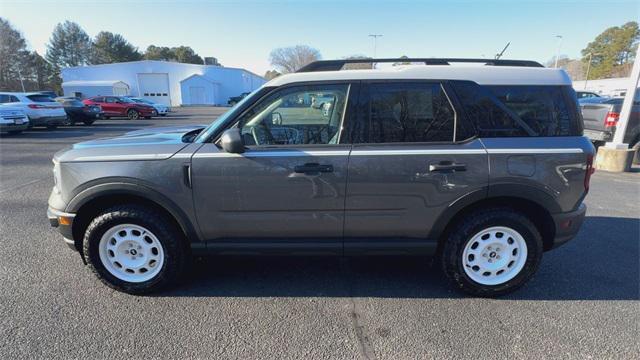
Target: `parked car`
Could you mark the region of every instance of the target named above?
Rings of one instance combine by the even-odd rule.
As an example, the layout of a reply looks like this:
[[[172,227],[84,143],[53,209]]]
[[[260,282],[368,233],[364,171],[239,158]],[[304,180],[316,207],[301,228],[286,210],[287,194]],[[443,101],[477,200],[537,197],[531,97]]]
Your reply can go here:
[[[126,97],[112,96],[96,96],[83,100],[83,103],[87,105],[99,105],[104,113],[104,118],[108,119],[112,117],[126,117],[131,120],[136,120],[142,117],[149,119],[152,117],[157,115],[155,108],[149,105],[136,102]]]
[[[6,132],[10,134],[18,134],[27,129],[29,125],[29,120],[25,113],[18,107],[4,106],[0,106],[0,132]]]
[[[62,106],[50,97],[46,95],[35,93],[0,92],[0,104],[4,105],[8,105],[14,108],[19,108],[29,117],[29,126],[45,126],[51,129],[63,124],[66,120],[67,116]]]
[[[455,62],[479,62],[488,66],[457,66],[444,59],[407,59],[427,65],[340,72],[351,60],[320,61],[268,82],[207,127],[183,127],[136,131],[120,137],[83,142],[54,155],[55,184],[49,199],[48,217],[70,247],[81,253],[92,270],[107,286],[133,294],[153,292],[178,280],[191,254],[294,254],[369,255],[386,254],[433,255],[453,286],[476,296],[496,296],[510,292],[528,282],[539,266],[543,253],[567,242],[576,235],[585,217],[584,198],[588,192],[594,153],[594,146],[582,134],[582,123],[569,76],[562,70],[545,68],[532,61],[455,59]],[[319,95],[332,102],[328,113],[313,106],[290,107],[286,99]]]
[[[576,95],[579,100],[581,99],[592,98],[598,98],[601,96],[593,92],[585,91],[576,91]]]
[[[54,100],[63,105],[65,111],[68,117],[68,121],[70,125],[75,125],[76,122],[81,122],[87,125],[92,125],[96,119],[100,119],[104,115],[99,105],[85,105],[80,99],[73,97],[59,97]]]
[[[134,101],[135,102],[149,105],[155,108],[159,116],[166,116],[170,111],[171,113],[171,108],[168,106],[163,104],[155,103],[146,99],[137,97],[127,97],[130,99]]]
[[[616,130],[624,98],[611,98],[599,103],[581,103],[580,106],[584,123],[584,134],[598,146],[612,140]],[[634,162],[640,162],[640,93],[636,93],[637,95],[634,101],[624,137],[624,142],[629,144],[630,147],[636,150]]]
[[[229,98],[228,103],[228,105],[233,106],[239,102],[251,93],[249,92],[243,92],[243,93],[237,96],[233,96]]]

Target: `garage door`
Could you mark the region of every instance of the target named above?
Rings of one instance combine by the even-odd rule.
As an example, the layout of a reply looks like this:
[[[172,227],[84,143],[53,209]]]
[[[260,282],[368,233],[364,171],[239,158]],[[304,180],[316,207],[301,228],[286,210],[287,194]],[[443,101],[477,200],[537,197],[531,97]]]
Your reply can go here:
[[[140,92],[139,96],[156,103],[171,105],[169,86],[168,74],[152,73],[146,73],[138,75],[139,86]]]
[[[190,104],[197,105],[201,105],[206,104],[205,88],[203,87],[189,87]]]

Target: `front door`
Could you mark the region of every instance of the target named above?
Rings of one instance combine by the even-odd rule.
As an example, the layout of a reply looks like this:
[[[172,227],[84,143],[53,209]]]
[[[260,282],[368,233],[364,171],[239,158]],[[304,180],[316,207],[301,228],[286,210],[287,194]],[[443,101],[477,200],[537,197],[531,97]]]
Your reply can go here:
[[[465,128],[461,122],[462,118],[456,111],[446,90],[446,84],[435,82],[413,82],[398,82],[370,83],[362,86],[360,100],[357,131],[348,131],[355,140],[349,162],[349,177],[345,215],[345,251],[361,249],[373,249],[372,241],[379,241],[386,248],[397,246],[402,247],[404,242],[425,240],[440,215],[457,200],[465,196],[484,196],[488,182],[488,164],[487,153],[479,140],[453,141],[466,139],[473,136],[471,129]]]
[[[293,86],[277,90],[264,98],[240,116],[235,126],[240,128],[247,150],[242,154],[228,154],[213,143],[204,144],[192,157],[192,177],[195,207],[201,231],[210,244],[217,242],[264,239],[283,240],[307,239],[311,243],[323,244],[341,251],[348,158],[350,145],[340,145],[341,130],[346,111],[350,85],[344,84]]]

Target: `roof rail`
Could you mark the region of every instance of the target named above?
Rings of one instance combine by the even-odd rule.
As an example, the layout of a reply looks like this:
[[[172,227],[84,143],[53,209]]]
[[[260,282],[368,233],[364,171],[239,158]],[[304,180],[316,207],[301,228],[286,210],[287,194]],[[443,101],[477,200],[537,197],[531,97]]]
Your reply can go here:
[[[364,58],[362,59],[321,60],[313,62],[296,71],[297,73],[306,72],[331,71],[337,71],[342,69],[345,64],[358,63],[356,64],[371,63],[394,63],[399,62],[422,63],[426,65],[450,65],[450,63],[484,63],[485,65],[496,66],[538,67],[545,67],[536,61],[524,60],[507,60],[485,59],[457,58],[384,58],[378,59]]]

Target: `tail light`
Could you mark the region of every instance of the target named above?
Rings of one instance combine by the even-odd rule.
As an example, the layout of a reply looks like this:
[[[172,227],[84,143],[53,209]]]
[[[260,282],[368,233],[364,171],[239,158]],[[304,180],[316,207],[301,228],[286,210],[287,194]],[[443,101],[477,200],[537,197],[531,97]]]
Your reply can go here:
[[[608,112],[606,115],[604,124],[605,128],[615,127],[617,124],[619,120],[620,114],[616,112]]]
[[[28,104],[28,107],[32,109],[42,109],[47,108],[46,106],[38,104]]]
[[[584,181],[584,186],[585,192],[589,192],[590,179],[592,175],[595,171],[595,169],[593,166],[594,155],[589,155],[587,156],[586,167],[586,171]]]

